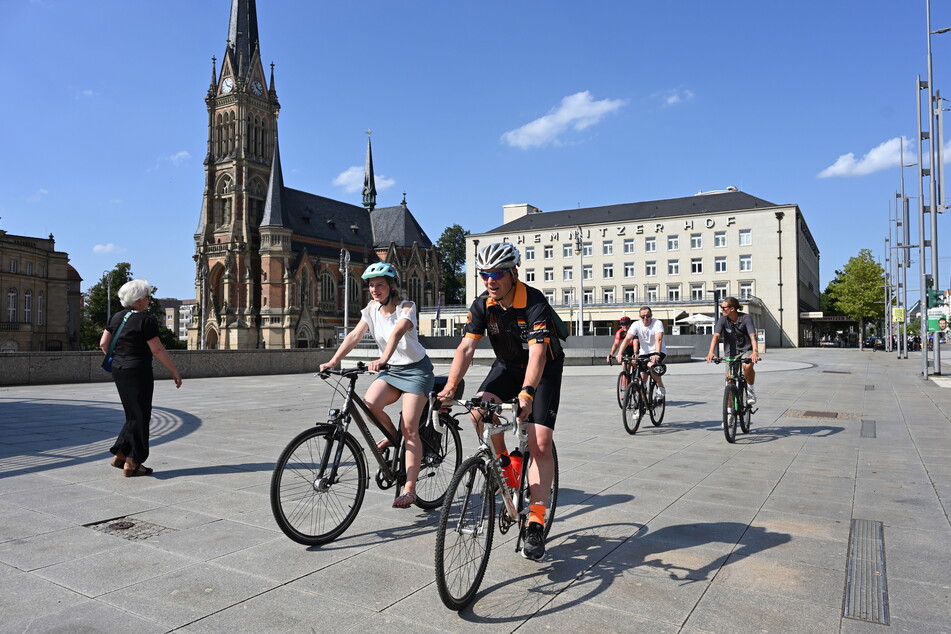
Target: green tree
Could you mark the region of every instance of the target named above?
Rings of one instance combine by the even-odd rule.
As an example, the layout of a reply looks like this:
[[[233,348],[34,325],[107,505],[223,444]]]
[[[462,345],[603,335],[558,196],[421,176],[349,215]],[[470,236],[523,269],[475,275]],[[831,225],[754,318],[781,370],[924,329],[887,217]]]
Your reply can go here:
[[[469,231],[464,229],[457,223],[445,229],[436,244],[442,258],[442,285],[446,304],[460,304],[464,302],[465,288],[465,280],[466,236],[470,235]]]
[[[859,333],[864,332],[864,323],[866,319],[880,317],[883,310],[883,289],[885,277],[884,269],[874,258],[870,249],[861,249],[858,255],[851,258],[830,285],[828,290],[832,298],[835,310],[859,322]],[[862,342],[860,337],[860,348]]]

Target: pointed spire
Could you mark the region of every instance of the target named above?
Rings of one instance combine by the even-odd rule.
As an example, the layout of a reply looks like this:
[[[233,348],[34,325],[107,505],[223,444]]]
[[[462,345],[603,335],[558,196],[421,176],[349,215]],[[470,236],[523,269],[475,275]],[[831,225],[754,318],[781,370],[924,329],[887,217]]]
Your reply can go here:
[[[211,81],[209,91],[213,95],[217,90],[217,79],[216,62],[216,58],[214,55],[212,58],[212,62]]]
[[[275,75],[274,70],[275,64],[271,61],[270,68],[270,79],[269,94],[272,99],[276,99],[276,90]]]
[[[246,65],[250,63],[253,53],[258,46],[258,31],[255,0],[232,0],[231,13],[229,27],[229,47],[233,55],[234,60],[242,71],[247,71]]]
[[[272,226],[283,227],[288,226],[287,215],[282,204],[283,182],[279,151],[278,136],[275,130],[274,143],[274,149],[268,186],[261,227],[268,227]]]
[[[370,139],[371,131],[367,129],[368,141],[365,169],[365,173],[363,189],[363,205],[367,210],[372,212],[376,205],[376,193],[375,180],[373,168],[371,143]]]

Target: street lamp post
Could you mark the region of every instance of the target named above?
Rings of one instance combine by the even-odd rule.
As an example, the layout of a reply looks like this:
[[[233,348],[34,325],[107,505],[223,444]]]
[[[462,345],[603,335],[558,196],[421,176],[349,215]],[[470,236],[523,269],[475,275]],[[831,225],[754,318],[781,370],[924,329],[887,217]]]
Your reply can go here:
[[[926,0],[928,84],[929,98],[928,104],[929,120],[930,161],[929,165],[931,169],[930,180],[930,201],[931,267],[932,281],[935,289],[939,289],[937,213],[939,213],[940,201],[938,189],[938,176],[944,167],[938,163],[939,149],[937,143],[936,119],[940,114],[941,103],[936,99],[933,81],[933,67],[932,58],[931,35],[949,32],[951,28],[940,29],[935,31],[931,31],[931,21],[930,0]],[[934,349],[934,374],[941,375],[940,346],[936,335]],[[926,314],[922,316],[923,330],[922,344],[926,343],[927,331]],[[925,363],[925,379],[927,376],[927,364]],[[927,356],[923,351],[922,357]]]
[[[107,306],[106,325],[108,325],[111,320],[111,271],[104,271],[105,278],[107,286]]]
[[[348,249],[342,248],[340,254],[340,268],[343,274],[344,290],[344,305],[343,328],[345,334],[348,331],[349,319],[349,271],[350,255]]]
[[[578,307],[579,305],[577,328],[579,336],[583,336],[583,315],[584,311],[583,288],[583,257],[582,253],[583,245],[583,236],[581,226],[579,225],[576,232],[576,240],[575,244],[579,259],[578,280]]]

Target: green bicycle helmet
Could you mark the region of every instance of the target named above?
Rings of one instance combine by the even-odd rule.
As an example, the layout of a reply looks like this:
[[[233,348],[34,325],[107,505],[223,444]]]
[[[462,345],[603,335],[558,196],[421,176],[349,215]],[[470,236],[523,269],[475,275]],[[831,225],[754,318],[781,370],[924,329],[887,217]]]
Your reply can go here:
[[[378,262],[370,265],[364,272],[361,277],[365,280],[377,277],[388,277],[398,282],[399,277],[395,268],[389,262]]]

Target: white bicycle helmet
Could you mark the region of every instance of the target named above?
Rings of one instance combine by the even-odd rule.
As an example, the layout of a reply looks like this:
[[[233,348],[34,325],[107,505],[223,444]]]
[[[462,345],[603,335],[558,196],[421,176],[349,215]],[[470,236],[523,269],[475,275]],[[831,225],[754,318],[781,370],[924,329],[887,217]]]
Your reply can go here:
[[[361,277],[365,280],[377,277],[388,277],[398,282],[398,274],[395,268],[388,262],[376,262],[367,267]]]
[[[481,249],[476,257],[476,269],[483,270],[514,269],[520,265],[521,261],[519,250],[510,243],[504,242],[490,244]]]

